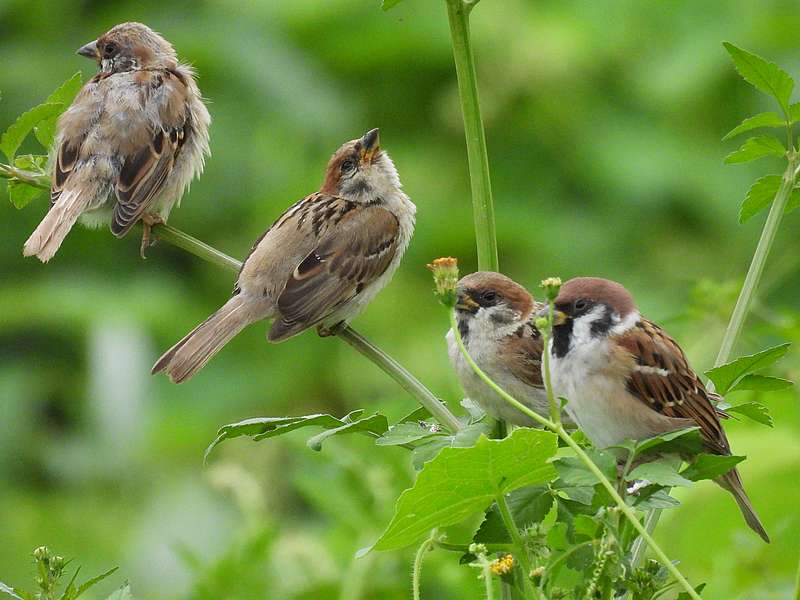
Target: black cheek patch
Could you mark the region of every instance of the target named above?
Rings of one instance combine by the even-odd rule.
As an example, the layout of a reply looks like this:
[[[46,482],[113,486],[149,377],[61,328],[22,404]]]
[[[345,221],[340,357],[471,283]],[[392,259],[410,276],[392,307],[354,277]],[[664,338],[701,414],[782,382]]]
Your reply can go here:
[[[591,327],[591,332],[592,336],[596,337],[607,334],[613,324],[613,319],[610,310],[605,310],[602,317],[592,322]]]
[[[555,357],[562,358],[567,354],[570,348],[570,340],[573,329],[573,320],[569,319],[564,324],[553,327],[553,343],[552,350]]]

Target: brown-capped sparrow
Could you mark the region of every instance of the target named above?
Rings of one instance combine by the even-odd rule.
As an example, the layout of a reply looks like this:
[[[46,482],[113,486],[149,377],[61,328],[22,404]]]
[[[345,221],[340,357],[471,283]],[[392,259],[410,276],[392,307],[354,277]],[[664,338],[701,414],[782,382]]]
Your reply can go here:
[[[549,403],[543,386],[541,370],[542,340],[539,331],[531,324],[531,317],[542,307],[523,287],[504,275],[493,272],[477,272],[461,278],[457,285],[457,303],[455,308],[458,327],[463,342],[472,359],[491,379],[512,396],[542,416],[549,416]],[[457,346],[454,333],[451,329],[446,336],[450,359],[465,393],[493,418],[524,426],[537,426],[534,421],[510,405],[480,379],[471,368]]]
[[[566,410],[593,443],[600,448],[610,447],[627,439],[640,440],[684,427],[698,426],[707,452],[730,456],[731,450],[719,418],[728,416],[714,407],[719,396],[707,390],[690,365],[678,344],[658,326],[641,316],[630,293],[619,283],[599,278],[579,277],[564,283],[555,302],[553,338],[550,343],[552,384],[555,394],[568,400]],[[768,543],[769,538],[746,493],[737,470],[733,469],[714,481],[733,495],[748,525]]]
[[[72,104],[59,118],[54,149],[50,210],[24,245],[24,256],[37,256],[43,263],[52,258],[77,220],[90,227],[108,224],[114,236],[123,237],[140,218],[146,226],[141,250],[149,244],[149,226],[166,220],[172,207],[178,202],[192,179],[202,172],[205,157],[209,154],[209,114],[203,102],[191,68],[179,62],[173,47],[162,36],[141,23],[122,23],[78,50],[78,54],[97,61],[100,70],[80,91]]]
[[[391,158],[380,148],[378,129],[372,129],[361,138],[344,143],[330,159],[321,189],[292,205],[255,243],[243,265],[230,300],[165,353],[153,367],[153,374],[165,370],[174,382],[179,383],[191,377],[205,365],[212,356],[247,325],[268,318],[275,318],[268,335],[269,342],[280,342],[316,325],[323,335],[356,316],[391,279],[413,234],[415,206],[405,194]]]

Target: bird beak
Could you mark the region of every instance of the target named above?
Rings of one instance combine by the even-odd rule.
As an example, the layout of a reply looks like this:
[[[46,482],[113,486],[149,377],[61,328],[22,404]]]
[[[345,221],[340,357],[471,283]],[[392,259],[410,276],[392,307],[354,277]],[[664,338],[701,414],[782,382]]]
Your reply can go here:
[[[92,59],[98,59],[99,57],[97,46],[97,40],[93,40],[79,48],[76,52],[79,55]]]
[[[559,310],[554,309],[553,314],[553,326],[559,326],[564,324],[568,319],[567,314]],[[549,308],[550,307],[546,306],[540,310],[536,314],[537,318],[549,318]]]
[[[479,308],[479,306],[469,295],[462,292],[459,292],[457,296],[457,302],[455,306],[456,310],[468,312],[475,314]]]
[[[361,139],[361,161],[370,164],[374,157],[380,150],[379,137],[379,129],[375,128],[367,132]]]

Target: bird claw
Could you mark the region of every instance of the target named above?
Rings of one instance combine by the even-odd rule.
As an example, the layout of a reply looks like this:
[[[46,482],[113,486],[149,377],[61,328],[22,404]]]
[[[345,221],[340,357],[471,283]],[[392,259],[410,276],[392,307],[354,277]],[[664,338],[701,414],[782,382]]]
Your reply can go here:
[[[142,215],[141,221],[143,228],[143,232],[140,249],[140,256],[142,259],[146,259],[145,253],[148,248],[156,243],[157,239],[152,236],[152,229],[159,225],[162,225],[166,222],[159,216],[154,214],[146,213]]]

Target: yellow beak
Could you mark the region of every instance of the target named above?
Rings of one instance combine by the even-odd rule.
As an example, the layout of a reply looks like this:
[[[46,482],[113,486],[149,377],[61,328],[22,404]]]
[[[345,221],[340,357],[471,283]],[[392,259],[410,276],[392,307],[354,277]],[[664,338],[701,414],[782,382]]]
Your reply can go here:
[[[457,302],[455,306],[456,310],[460,310],[475,313],[479,309],[479,304],[474,301],[469,295],[465,294],[459,293],[457,298]]]

